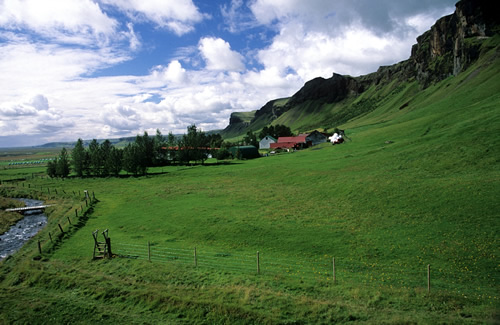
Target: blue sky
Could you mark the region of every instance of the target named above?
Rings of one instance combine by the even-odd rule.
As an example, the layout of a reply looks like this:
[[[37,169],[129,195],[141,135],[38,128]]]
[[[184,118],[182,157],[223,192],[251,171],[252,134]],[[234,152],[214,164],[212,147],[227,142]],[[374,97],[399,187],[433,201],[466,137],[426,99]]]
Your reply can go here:
[[[205,130],[221,129],[227,126],[231,112],[259,109],[269,100],[293,95],[306,81],[319,76],[329,78],[333,72],[355,76],[373,72],[381,65],[392,64],[408,58],[416,37],[428,29],[438,18],[453,12],[455,0],[248,0],[213,0],[0,0],[0,147],[32,146],[54,141],[131,136],[147,131],[153,135],[158,128],[163,133],[184,133],[188,125],[195,124]]]

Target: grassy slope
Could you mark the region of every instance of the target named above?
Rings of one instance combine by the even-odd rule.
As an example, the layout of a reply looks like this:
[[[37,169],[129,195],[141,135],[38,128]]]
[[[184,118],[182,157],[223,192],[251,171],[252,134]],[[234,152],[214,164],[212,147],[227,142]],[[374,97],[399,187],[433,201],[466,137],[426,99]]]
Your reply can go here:
[[[66,239],[42,262],[30,260],[37,250],[33,241],[16,256],[4,262],[0,270],[0,320],[24,322],[147,322],[266,323],[287,322],[326,323],[347,321],[401,323],[462,323],[498,321],[499,192],[500,122],[499,106],[500,60],[485,66],[494,50],[466,72],[419,92],[417,84],[409,83],[398,89],[370,89],[365,95],[387,92],[375,110],[343,125],[352,141],[340,146],[323,145],[311,150],[228,165],[163,169],[169,173],[154,177],[119,179],[75,179],[60,181],[37,179],[30,181],[39,185],[63,188],[68,192],[85,188],[95,191],[100,201],[85,226]],[[222,265],[213,269],[197,268],[181,263],[163,263],[129,259],[92,262],[92,230],[108,228],[114,244],[144,245],[149,241],[156,247],[191,250],[195,245],[202,256],[204,251],[246,256],[261,252],[263,261],[320,262],[326,265],[335,256],[339,270],[337,286],[327,277],[305,277],[277,268],[268,268],[258,277],[253,270],[226,271]],[[51,224],[46,231],[57,231],[56,224],[72,214],[75,202],[68,202],[51,216]],[[434,274],[433,291],[429,297],[424,291],[426,265],[431,263]]]

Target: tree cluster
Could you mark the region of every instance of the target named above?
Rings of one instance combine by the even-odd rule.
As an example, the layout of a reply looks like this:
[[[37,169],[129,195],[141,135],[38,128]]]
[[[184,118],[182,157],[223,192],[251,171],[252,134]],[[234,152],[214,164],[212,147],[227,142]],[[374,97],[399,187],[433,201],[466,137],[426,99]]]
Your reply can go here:
[[[259,134],[259,138],[262,139],[267,136],[271,136],[277,139],[280,137],[284,137],[293,136],[293,134],[291,130],[288,126],[278,124],[273,126],[274,125],[264,127]]]
[[[49,161],[47,165],[47,174],[51,177],[61,177],[63,178],[68,176],[70,172],[70,162],[67,151],[64,147],[60,153],[58,157],[57,157],[53,160]]]
[[[154,138],[146,132],[142,135],[137,135],[134,142],[130,143],[122,149],[116,148],[108,139],[99,144],[97,140],[92,140],[86,149],[82,140],[78,139],[74,148],[71,153],[71,164],[77,177],[92,176],[99,177],[118,176],[122,170],[135,175],[145,175],[149,167],[162,166],[175,162],[187,164],[194,161],[203,163],[211,153],[213,156],[222,145],[224,139],[218,134],[206,134],[194,125],[187,127],[187,134],[177,139],[171,132],[165,138],[158,129]],[[49,163],[47,171],[50,177],[68,177],[70,170],[70,160],[64,147],[59,157]]]

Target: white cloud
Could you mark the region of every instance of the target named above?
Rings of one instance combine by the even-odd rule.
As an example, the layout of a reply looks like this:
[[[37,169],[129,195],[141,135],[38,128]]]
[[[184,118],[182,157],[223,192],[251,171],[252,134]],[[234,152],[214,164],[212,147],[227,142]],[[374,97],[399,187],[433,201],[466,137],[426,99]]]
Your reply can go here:
[[[151,77],[155,80],[159,80],[160,82],[169,83],[175,85],[184,84],[187,80],[187,75],[186,71],[178,60],[172,60],[167,67],[159,66],[155,67],[151,73]]]
[[[233,33],[238,33],[248,29],[256,27],[258,24],[253,17],[247,6],[243,0],[231,0],[231,4],[225,4],[221,6],[221,13],[225,20],[225,22],[228,26],[228,30]]]
[[[113,19],[109,18],[101,9],[98,4],[90,0],[46,0],[42,1],[36,0],[5,0],[0,3],[0,26],[7,29],[16,30],[23,28],[27,28],[37,33],[65,42],[89,44],[97,39],[102,41],[114,33],[118,23]]]
[[[123,105],[118,102],[117,103],[106,105],[103,112],[101,112],[100,116],[100,120],[102,120],[106,126],[109,126],[116,133],[129,132],[137,129],[140,125],[140,117],[137,111],[133,108],[127,105]]]
[[[19,102],[8,102],[0,103],[0,116],[3,116],[15,119],[19,117],[30,116],[39,116],[42,111],[48,111],[49,107],[48,99],[44,96],[39,94],[31,98],[24,99]]]
[[[436,11],[420,9],[435,3],[431,0],[412,2],[385,0],[376,8],[365,0],[356,1],[346,0],[257,0],[248,2],[233,0],[219,8],[227,25],[213,30],[172,38],[171,52],[144,64],[141,55],[151,59],[157,40],[147,39],[146,27],[159,33],[183,35],[191,31],[207,17],[191,1],[141,0],[45,0],[0,0],[0,146],[10,142],[17,133],[38,144],[51,141],[99,138],[140,134],[146,130],[152,134],[157,127],[164,132],[183,133],[192,122],[207,130],[225,128],[231,112],[256,110],[272,99],[291,96],[308,80],[319,76],[330,77],[333,72],[356,75],[375,71],[379,65],[395,63],[408,57],[415,37],[446,12],[441,4]],[[199,35],[216,35],[221,30],[233,32],[242,42],[229,42],[218,36],[204,37]],[[139,62],[144,72],[123,73],[119,64],[127,61],[127,67]],[[113,76],[97,76],[95,72],[114,67]],[[262,36],[266,43],[256,42]],[[215,25],[208,21],[203,27]]]
[[[198,9],[191,0],[178,0],[174,1],[156,0],[103,0],[104,3],[115,6],[122,11],[126,12],[136,20],[145,20],[152,21],[160,27],[169,29],[178,35],[182,35],[193,30],[193,25],[201,21],[205,16],[200,13]]]
[[[335,1],[325,0],[312,0],[307,2],[296,0],[257,0],[250,5],[255,18],[260,24],[275,26],[279,31],[269,46],[257,52],[259,60],[266,69],[276,68],[281,72],[291,69],[305,81],[320,76],[327,78],[333,73],[347,74],[355,76],[376,71],[379,66],[396,63],[409,57],[411,45],[415,43],[415,38],[428,28],[440,16],[451,11],[449,4],[443,3],[437,7],[441,10],[425,11],[429,6],[426,0],[417,5],[399,1],[386,1],[374,6],[372,2],[364,1],[355,2],[346,0]]]
[[[238,71],[244,69],[243,56],[237,52],[232,50],[229,43],[220,38],[205,37],[200,40],[199,45],[199,49],[206,62],[207,69],[212,70],[219,70]]]

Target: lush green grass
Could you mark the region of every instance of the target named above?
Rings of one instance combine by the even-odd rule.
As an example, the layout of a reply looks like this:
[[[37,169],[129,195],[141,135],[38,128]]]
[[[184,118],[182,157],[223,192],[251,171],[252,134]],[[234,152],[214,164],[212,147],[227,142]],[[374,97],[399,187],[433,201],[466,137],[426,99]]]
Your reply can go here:
[[[362,323],[483,323],[499,321],[499,252],[500,136],[499,105],[500,65],[492,50],[465,73],[420,91],[416,83],[368,90],[364,96],[379,96],[376,109],[343,125],[352,141],[336,146],[326,144],[304,151],[223,165],[160,168],[157,175],[137,178],[52,180],[33,176],[30,169],[26,169],[26,182],[2,182],[2,190],[7,194],[40,196],[59,205],[49,210],[49,226],[36,238],[42,241],[44,253],[40,261],[35,240],[31,242],[17,254],[2,263],[0,269],[0,322],[25,322],[86,323],[96,321],[120,323],[327,323],[356,321]],[[115,253],[129,256],[111,260],[91,261],[93,245],[91,231],[109,229]],[[89,207],[85,216],[76,218],[74,210],[84,205],[81,192],[87,188],[100,201]],[[0,179],[22,178],[23,169],[19,169],[14,176],[12,170],[0,170]],[[47,233],[58,234],[58,222],[67,231],[51,243]],[[427,267],[430,263],[432,272],[432,290],[427,294]],[[261,258],[261,275],[256,274],[256,251]],[[336,284],[332,277],[332,258],[336,263]],[[151,244],[152,262],[148,262],[147,242]],[[194,267],[194,246],[198,255],[198,268]]]

